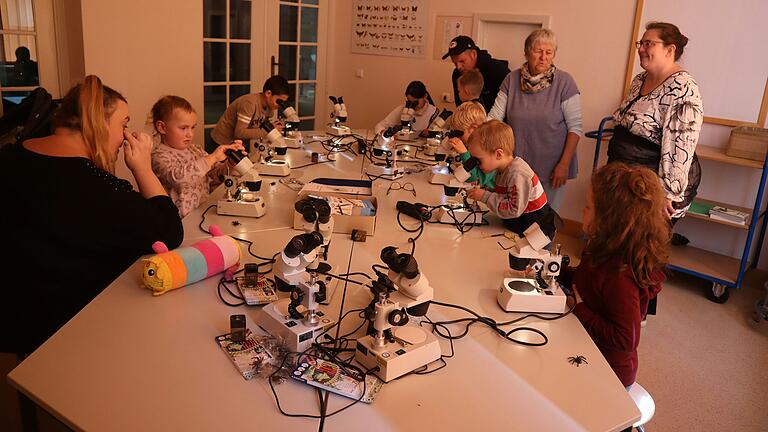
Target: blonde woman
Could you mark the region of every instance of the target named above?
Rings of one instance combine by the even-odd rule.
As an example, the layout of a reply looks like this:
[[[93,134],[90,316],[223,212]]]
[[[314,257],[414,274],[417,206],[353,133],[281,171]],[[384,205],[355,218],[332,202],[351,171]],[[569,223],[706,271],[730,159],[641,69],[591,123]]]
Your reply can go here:
[[[143,254],[152,253],[152,242],[163,241],[170,248],[178,247],[182,241],[183,231],[178,211],[151,169],[151,137],[127,131],[130,115],[126,99],[118,92],[102,84],[97,76],[89,76],[67,93],[52,120],[54,131],[52,135],[5,147],[0,154],[0,188],[5,201],[14,205],[1,213],[0,221],[6,228],[5,240],[15,248],[5,261],[7,293],[0,309],[0,351],[26,353],[33,351],[122,273]],[[134,191],[131,183],[114,175],[115,163],[122,146],[125,162],[138,184],[138,191]]]

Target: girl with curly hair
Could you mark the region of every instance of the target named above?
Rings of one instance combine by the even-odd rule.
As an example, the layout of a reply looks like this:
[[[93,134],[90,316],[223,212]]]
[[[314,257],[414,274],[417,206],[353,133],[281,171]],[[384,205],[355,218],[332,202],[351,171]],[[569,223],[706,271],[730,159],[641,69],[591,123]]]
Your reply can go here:
[[[589,238],[579,266],[565,270],[563,282],[572,287],[576,297],[574,312],[627,390],[634,383],[638,367],[637,349],[641,331],[641,322],[647,312],[648,302],[658,294],[665,279],[663,269],[668,259],[668,247],[671,235],[670,225],[665,215],[666,197],[656,174],[648,168],[612,162],[594,173],[583,213],[583,229]]]

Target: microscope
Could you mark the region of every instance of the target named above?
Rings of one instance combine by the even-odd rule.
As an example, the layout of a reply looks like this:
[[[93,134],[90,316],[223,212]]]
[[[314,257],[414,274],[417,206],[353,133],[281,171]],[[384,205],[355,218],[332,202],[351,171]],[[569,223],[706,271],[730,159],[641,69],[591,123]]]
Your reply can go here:
[[[439,184],[446,185],[455,179],[451,172],[451,163],[458,157],[449,142],[449,138],[458,138],[462,136],[464,132],[459,130],[440,131],[434,139],[439,138],[439,143],[434,148],[434,158],[438,163],[432,169],[429,181],[432,184]]]
[[[366,168],[366,172],[368,175],[385,178],[391,180],[395,180],[402,177],[405,173],[404,169],[397,166],[397,153],[396,144],[393,137],[401,128],[400,124],[389,128],[378,135],[372,150],[373,156],[379,159],[384,158],[383,162],[379,161],[370,163]]]
[[[334,109],[331,115],[333,123],[327,126],[326,132],[330,135],[337,136],[351,135],[352,133],[351,129],[347,126],[345,124],[347,120],[347,109],[342,96],[337,97],[333,96],[329,96],[329,98],[334,105]]]
[[[253,145],[258,161],[258,169],[262,175],[275,176],[279,176],[283,177],[290,175],[290,167],[287,161],[277,158],[273,155],[273,151],[276,155],[284,156],[287,152],[287,144],[280,132],[272,123],[269,119],[264,119],[260,124],[260,128],[266,132],[266,136],[260,139],[257,144],[254,140]]]
[[[502,309],[508,312],[564,313],[567,309],[566,302],[567,297],[565,292],[556,279],[563,265],[567,266],[570,261],[568,256],[561,256],[560,245],[554,245],[551,251],[545,248],[552,242],[542,231],[537,222],[524,231],[524,237],[514,237],[512,247],[509,252],[509,264],[511,269],[520,272],[533,270],[533,277],[518,277],[504,278],[497,296],[497,300]]]
[[[401,112],[401,128],[397,133],[395,138],[398,140],[407,141],[414,141],[419,138],[420,131],[413,130],[413,126],[415,122],[415,110],[418,105],[418,100],[410,101],[406,100],[403,108]]]
[[[434,120],[433,120],[428,129],[428,136],[424,150],[424,154],[430,156],[434,156],[444,136],[443,136],[446,131],[445,127],[447,119],[452,115],[451,110],[443,109]]]
[[[318,231],[294,236],[281,253],[274,267],[275,282],[279,291],[290,292],[290,298],[284,298],[264,306],[255,317],[256,324],[276,338],[284,340],[290,351],[303,352],[311,346],[317,336],[335,323],[320,304],[326,300],[326,287],[324,282],[317,280],[317,275],[306,271],[307,267],[315,260],[318,248],[323,245],[323,237]]]
[[[217,201],[217,214],[224,215],[256,217],[262,217],[266,212],[266,207],[264,198],[256,194],[261,189],[262,182],[259,173],[250,159],[239,152],[228,149],[225,153],[229,159],[235,163],[234,169],[240,176],[236,178],[228,173],[224,178],[225,196]]]
[[[298,128],[300,124],[300,119],[295,109],[285,100],[278,99],[277,104],[280,106],[279,117],[282,121],[284,126],[283,131],[283,138],[288,148],[300,148],[303,144],[303,137]]]
[[[331,208],[328,202],[322,199],[313,197],[306,197],[296,202],[294,207],[297,212],[301,214],[303,219],[301,229],[308,233],[315,232],[319,232],[322,237],[322,250],[317,256],[313,262],[308,265],[308,269],[318,273],[330,273],[332,269],[331,265],[327,263],[329,245],[334,227],[334,220],[331,215]]]
[[[475,186],[466,182],[471,176],[470,171],[478,166],[481,162],[475,157],[471,157],[455,167],[447,183],[443,185],[444,192],[447,197],[453,197],[460,196],[461,200],[454,198],[449,198],[447,203],[440,207],[437,218],[438,221],[444,223],[456,223],[457,221],[463,225],[481,225],[483,222],[483,213],[484,213],[477,202],[470,203],[468,200],[466,190]]]
[[[409,315],[416,317],[424,316],[435,293],[427,279],[419,270],[418,264],[412,255],[404,253],[397,253],[396,248],[391,246],[383,249],[380,256],[389,269],[386,274],[377,270],[378,279],[372,283],[373,299],[364,312],[369,323],[368,335],[358,338],[355,354],[355,360],[368,369],[379,368],[374,373],[383,381],[388,382],[437,360],[442,356],[440,346],[435,336],[424,328],[414,323],[409,324]]]

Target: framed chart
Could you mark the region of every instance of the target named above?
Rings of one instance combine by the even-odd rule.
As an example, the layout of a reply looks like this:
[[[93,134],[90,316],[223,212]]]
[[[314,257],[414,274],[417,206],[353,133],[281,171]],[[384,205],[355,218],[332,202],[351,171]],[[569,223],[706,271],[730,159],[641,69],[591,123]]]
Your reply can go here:
[[[426,54],[427,39],[428,1],[424,0],[352,0],[352,25],[351,52],[361,54],[384,55],[417,58],[423,58]]]

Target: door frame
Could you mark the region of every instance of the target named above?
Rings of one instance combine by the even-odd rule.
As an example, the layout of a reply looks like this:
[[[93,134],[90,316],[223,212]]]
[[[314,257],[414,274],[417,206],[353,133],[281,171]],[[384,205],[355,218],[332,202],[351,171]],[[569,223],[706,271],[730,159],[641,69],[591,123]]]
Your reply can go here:
[[[476,42],[482,40],[484,35],[484,24],[487,23],[524,24],[537,24],[541,26],[541,28],[551,28],[551,16],[545,15],[531,15],[509,14],[494,14],[480,13],[473,15],[473,38]]]
[[[280,0],[269,0],[264,2],[260,20],[262,32],[258,34],[252,31],[253,41],[262,40],[262,44],[253,44],[252,56],[254,60],[252,71],[259,71],[253,75],[258,82],[256,88],[260,89],[266,79],[271,76],[271,56],[278,58],[279,51],[278,47],[279,29]],[[327,100],[326,77],[327,72],[328,40],[328,28],[329,0],[318,0],[318,22],[316,75],[315,100],[315,130],[324,130],[329,114],[329,104]],[[294,101],[297,105],[299,101]],[[254,18],[253,22],[257,22]]]

